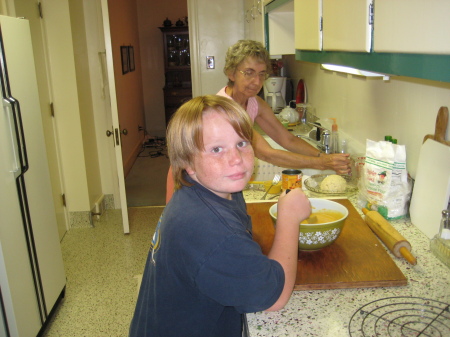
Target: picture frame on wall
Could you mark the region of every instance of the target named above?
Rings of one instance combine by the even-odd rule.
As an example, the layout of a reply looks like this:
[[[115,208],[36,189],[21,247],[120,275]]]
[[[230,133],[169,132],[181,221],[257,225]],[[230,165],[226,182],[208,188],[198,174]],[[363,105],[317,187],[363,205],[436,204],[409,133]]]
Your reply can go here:
[[[134,48],[133,46],[129,46],[128,48],[129,66],[129,71],[131,72],[135,70],[135,63],[134,52]]]
[[[121,52],[122,70],[122,74],[125,74],[129,72],[130,71],[129,62],[129,48],[126,46],[121,46]],[[133,62],[134,64],[134,61]]]

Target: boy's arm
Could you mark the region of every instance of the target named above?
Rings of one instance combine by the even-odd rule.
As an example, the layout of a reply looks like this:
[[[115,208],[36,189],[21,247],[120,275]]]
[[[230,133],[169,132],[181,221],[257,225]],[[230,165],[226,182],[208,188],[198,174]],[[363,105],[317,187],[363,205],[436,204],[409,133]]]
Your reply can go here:
[[[285,275],[285,282],[283,290],[279,298],[267,311],[274,311],[282,309],[287,303],[292,293],[294,286],[297,273],[298,255],[298,248],[299,226],[300,222],[309,217],[311,210],[310,202],[301,189],[297,189],[291,190],[289,194],[280,196],[277,209],[277,225],[273,244],[268,256],[269,258],[277,261],[282,265]]]

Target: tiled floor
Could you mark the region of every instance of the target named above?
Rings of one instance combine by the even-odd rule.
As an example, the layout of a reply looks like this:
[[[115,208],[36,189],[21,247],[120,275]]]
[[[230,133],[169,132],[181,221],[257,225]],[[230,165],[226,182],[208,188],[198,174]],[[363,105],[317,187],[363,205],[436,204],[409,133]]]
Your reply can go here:
[[[142,274],[149,247],[150,241],[163,207],[140,207],[129,208],[130,234],[123,235],[120,210],[107,210],[100,220],[95,223],[95,228],[80,228],[69,230],[62,242],[62,248],[67,280],[66,295],[45,333],[46,337],[64,336],[85,337],[120,337],[127,336],[129,325],[134,309],[137,293],[138,276]]]

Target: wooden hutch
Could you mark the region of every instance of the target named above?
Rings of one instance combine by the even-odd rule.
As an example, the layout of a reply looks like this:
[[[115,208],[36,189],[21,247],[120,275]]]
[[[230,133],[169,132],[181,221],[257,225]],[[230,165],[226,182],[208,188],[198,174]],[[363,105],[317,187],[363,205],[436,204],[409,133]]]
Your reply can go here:
[[[187,26],[175,27],[159,27],[163,34],[164,52],[165,82],[164,93],[165,115],[166,125],[171,117],[182,104],[192,98],[191,72],[190,61],[189,32]]]

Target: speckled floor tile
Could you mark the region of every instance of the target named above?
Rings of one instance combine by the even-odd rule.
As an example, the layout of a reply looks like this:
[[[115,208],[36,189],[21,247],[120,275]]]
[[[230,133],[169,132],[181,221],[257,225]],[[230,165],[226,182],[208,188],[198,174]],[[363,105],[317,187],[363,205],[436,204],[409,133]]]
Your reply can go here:
[[[138,277],[142,274],[149,247],[150,241],[163,207],[140,207],[129,209],[130,229],[130,234],[123,234],[120,210],[107,210],[100,220],[95,222],[95,228],[79,228],[71,229],[64,237],[62,243],[62,249],[67,279],[66,295],[45,332],[44,337],[57,337],[83,336],[87,337],[114,336],[120,337],[128,335],[129,324],[134,310],[137,294]]]

